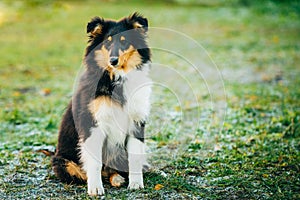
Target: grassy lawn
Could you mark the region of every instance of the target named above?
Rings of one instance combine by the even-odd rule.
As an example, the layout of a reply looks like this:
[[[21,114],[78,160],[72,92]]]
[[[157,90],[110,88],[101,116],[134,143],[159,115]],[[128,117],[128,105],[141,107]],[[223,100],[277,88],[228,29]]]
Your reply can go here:
[[[106,182],[105,186],[107,199],[300,199],[300,30],[300,4],[296,1],[292,4],[266,2],[260,5],[246,1],[199,1],[203,3],[185,4],[163,3],[149,1],[148,4],[106,1],[0,1],[0,192],[0,199],[89,199],[85,186],[61,184],[51,171],[50,158],[36,151],[40,149],[54,150],[57,142],[57,130],[64,110],[73,93],[73,86],[81,67],[82,58],[87,39],[85,32],[86,23],[94,16],[118,19],[137,10],[148,18],[151,27],[160,27],[168,29],[152,28],[149,32],[149,42],[153,55],[153,65],[151,73],[155,83],[152,96],[153,107],[147,129],[147,143],[149,147],[149,160],[153,167],[145,175],[145,189],[137,191],[128,191],[125,186],[118,188],[111,188]]]

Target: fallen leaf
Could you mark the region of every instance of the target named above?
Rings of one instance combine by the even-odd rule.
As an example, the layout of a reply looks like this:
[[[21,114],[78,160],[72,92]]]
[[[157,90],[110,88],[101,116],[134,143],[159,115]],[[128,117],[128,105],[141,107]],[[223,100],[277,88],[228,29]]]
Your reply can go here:
[[[200,139],[195,139],[194,142],[196,144],[200,144],[205,142],[198,140]]]
[[[22,94],[18,91],[17,91],[13,93],[13,94],[14,97],[18,97]]]
[[[279,42],[279,37],[276,35],[275,34],[272,38],[273,43],[278,44]]]
[[[285,167],[289,165],[285,162],[280,165],[281,167]]]
[[[159,190],[163,188],[164,186],[160,184],[156,184],[154,188],[155,190]]]
[[[181,106],[175,106],[174,109],[176,112],[180,112],[181,110]]]
[[[219,144],[215,144],[217,145],[214,145],[214,151],[220,151],[221,150],[221,146]]]
[[[264,178],[268,178],[270,176],[268,174],[264,174],[262,175]]]
[[[51,94],[51,89],[47,88],[43,88],[41,91],[41,93],[43,96],[47,96]]]

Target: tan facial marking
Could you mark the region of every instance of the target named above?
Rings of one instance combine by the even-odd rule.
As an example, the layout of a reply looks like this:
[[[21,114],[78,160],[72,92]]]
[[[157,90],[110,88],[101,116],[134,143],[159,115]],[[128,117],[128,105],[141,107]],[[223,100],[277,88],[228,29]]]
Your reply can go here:
[[[105,69],[109,64],[110,66],[109,61],[109,51],[104,47],[106,46],[101,46],[103,47],[99,50],[96,50],[94,54],[95,54],[95,60],[98,66]]]
[[[108,41],[112,41],[112,37],[110,35],[107,39]]]
[[[104,46],[99,50],[95,50],[95,60],[98,66],[99,67],[104,69],[108,71],[109,73],[110,78],[112,81],[117,70],[123,73],[127,73],[135,68],[142,63],[142,59],[140,55],[136,49],[131,45],[130,45],[128,49],[124,51],[120,50],[119,51],[119,59],[118,66],[112,66],[109,61],[110,59],[110,51]]]
[[[124,41],[125,39],[124,35],[123,37],[122,35],[120,38],[120,41]]]
[[[101,46],[103,47],[99,50],[96,50],[95,53],[95,60],[98,66],[99,67],[104,69],[108,71],[110,76],[111,81],[113,79],[114,71],[116,70],[114,66],[111,65],[109,61],[110,59],[110,51],[105,48],[105,46]]]
[[[142,63],[142,61],[141,57],[136,49],[131,45],[128,49],[124,51],[124,52],[120,50],[119,53],[120,57],[119,58],[119,65],[122,70],[127,73],[131,70],[135,68],[138,65]],[[119,69],[118,67],[117,69]]]

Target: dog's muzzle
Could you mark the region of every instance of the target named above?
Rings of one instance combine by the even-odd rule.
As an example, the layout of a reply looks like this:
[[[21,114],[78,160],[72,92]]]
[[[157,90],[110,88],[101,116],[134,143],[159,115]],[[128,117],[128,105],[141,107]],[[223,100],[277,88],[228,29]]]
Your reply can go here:
[[[110,64],[115,67],[117,66],[118,62],[118,57],[117,57],[113,56],[115,57],[110,57]]]

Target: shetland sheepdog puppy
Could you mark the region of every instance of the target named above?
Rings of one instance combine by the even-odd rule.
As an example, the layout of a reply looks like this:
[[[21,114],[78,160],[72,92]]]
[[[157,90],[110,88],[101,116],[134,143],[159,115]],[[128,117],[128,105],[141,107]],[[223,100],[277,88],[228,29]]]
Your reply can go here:
[[[104,195],[104,190],[102,180],[108,178],[113,186],[119,186],[128,180],[128,189],[135,189],[143,188],[143,168],[147,164],[145,156],[144,131],[146,121],[150,111],[151,80],[148,76],[150,64],[150,50],[147,45],[148,20],[136,12],[130,16],[117,21],[94,17],[87,25],[87,33],[89,38],[84,57],[85,70],[81,76],[76,90],[63,116],[59,132],[58,143],[55,154],[52,158],[52,166],[56,176],[64,183],[87,183],[88,195]]]

